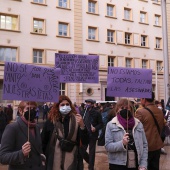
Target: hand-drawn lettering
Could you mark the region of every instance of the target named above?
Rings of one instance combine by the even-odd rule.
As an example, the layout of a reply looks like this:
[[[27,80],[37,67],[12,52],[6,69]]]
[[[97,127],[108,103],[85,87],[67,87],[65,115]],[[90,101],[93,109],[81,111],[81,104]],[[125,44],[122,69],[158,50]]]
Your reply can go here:
[[[61,82],[74,82],[91,83],[98,83],[98,78],[99,60],[99,56],[80,55],[70,54],[62,54],[56,53],[55,58],[55,67],[57,68],[61,68],[61,74],[60,78]]]

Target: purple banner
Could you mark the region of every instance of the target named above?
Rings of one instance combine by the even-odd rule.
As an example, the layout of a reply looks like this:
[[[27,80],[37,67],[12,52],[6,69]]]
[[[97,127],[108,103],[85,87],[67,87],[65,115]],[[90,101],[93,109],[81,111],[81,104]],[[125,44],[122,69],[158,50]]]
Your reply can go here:
[[[98,83],[99,81],[99,72],[98,74],[99,66],[99,56],[93,55],[82,55],[70,54],[66,54],[56,53],[55,56],[55,67],[57,68],[61,68],[61,70],[60,81],[64,83],[68,82],[69,83]]]
[[[60,69],[51,68],[25,64],[21,63],[10,62],[6,62],[5,65],[4,73],[3,92],[3,99],[6,100],[20,100],[33,101],[37,101],[44,102],[42,101],[49,102],[58,102],[60,85]]]
[[[122,97],[127,97],[146,98],[150,98],[152,93],[152,70],[150,69],[138,69],[134,68],[114,67],[110,67],[108,68],[107,87],[107,96]]]

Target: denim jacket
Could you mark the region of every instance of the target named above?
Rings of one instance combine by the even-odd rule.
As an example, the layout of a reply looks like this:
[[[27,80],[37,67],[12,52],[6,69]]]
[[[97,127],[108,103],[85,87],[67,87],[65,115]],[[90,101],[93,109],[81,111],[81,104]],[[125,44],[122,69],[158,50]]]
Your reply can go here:
[[[127,161],[127,158],[126,149],[123,144],[123,137],[126,132],[125,131],[123,127],[119,122],[116,115],[107,125],[105,135],[105,147],[108,153],[108,160],[110,164],[122,165],[126,165]],[[144,167],[147,169],[148,148],[148,146],[144,130],[142,123],[137,119],[135,117],[135,124],[132,130],[136,148],[138,157],[138,161],[139,167]]]

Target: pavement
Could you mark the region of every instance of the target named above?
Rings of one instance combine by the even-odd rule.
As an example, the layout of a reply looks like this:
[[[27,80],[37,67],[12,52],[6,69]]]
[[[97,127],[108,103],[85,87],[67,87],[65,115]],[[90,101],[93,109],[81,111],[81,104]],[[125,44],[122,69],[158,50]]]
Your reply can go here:
[[[96,149],[96,155],[95,166],[95,170],[106,170],[110,169],[108,167],[108,160],[107,153],[104,147],[105,146],[97,146]],[[167,154],[165,155],[161,154],[160,163],[160,170],[170,170],[170,137],[167,137],[165,141],[165,145],[164,148]],[[4,165],[1,165],[0,163],[0,170],[8,170],[8,166]],[[88,165],[85,161],[84,164],[84,170],[88,170]],[[40,128],[41,127],[43,126],[43,122],[41,118],[39,121]]]

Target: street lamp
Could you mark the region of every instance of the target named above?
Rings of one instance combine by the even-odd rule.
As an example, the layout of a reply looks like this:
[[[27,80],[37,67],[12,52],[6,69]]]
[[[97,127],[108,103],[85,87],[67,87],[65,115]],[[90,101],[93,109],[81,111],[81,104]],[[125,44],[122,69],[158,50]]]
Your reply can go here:
[[[156,67],[155,75],[156,83],[155,81],[156,86],[156,90],[155,88],[156,94],[155,92],[156,96],[156,100],[158,100],[158,82],[157,75],[161,70],[162,72],[163,67],[161,67],[158,71]]]

